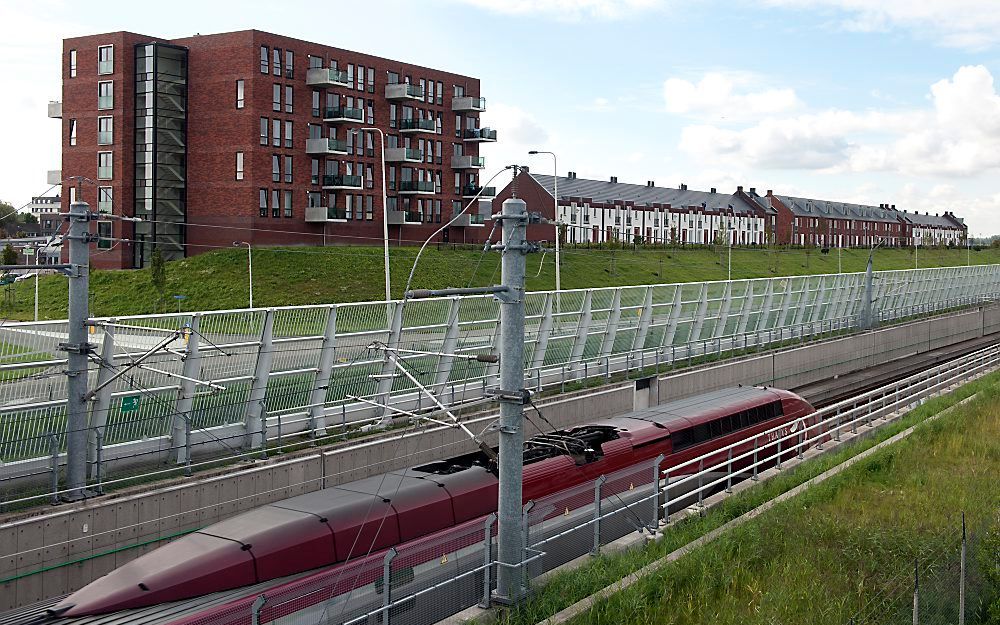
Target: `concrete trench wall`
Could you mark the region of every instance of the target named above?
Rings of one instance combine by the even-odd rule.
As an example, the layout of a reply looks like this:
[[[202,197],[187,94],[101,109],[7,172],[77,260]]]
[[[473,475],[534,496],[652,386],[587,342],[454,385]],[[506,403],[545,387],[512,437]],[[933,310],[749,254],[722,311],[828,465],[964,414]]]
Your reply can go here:
[[[159,546],[163,540],[267,503],[317,489],[474,450],[474,444],[455,428],[434,428],[285,460],[276,459],[222,475],[190,481],[179,480],[151,491],[114,498],[100,498],[76,505],[45,511],[0,525],[0,581],[0,611],[4,611],[74,591],[105,573]],[[989,306],[793,349],[662,376],[638,391],[635,381],[567,394],[539,404],[546,419],[558,428],[629,412],[637,403],[654,404],[733,385],[762,383],[792,388],[961,341],[1000,331],[1000,306]],[[525,433],[530,436],[546,425],[529,407]],[[467,422],[473,432],[483,431],[497,417],[489,413]]]

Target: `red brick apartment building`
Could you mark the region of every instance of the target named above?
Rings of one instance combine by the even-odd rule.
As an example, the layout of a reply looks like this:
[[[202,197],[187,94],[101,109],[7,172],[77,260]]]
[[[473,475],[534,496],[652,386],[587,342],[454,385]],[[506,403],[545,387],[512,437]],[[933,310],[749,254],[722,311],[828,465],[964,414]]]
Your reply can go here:
[[[63,101],[50,109],[50,116],[62,118],[62,180],[81,175],[95,182],[82,187],[83,198],[101,212],[140,217],[142,222],[98,221],[94,230],[106,237],[134,242],[100,242],[92,260],[98,268],[144,267],[157,246],[168,260],[193,255],[242,241],[257,245],[382,244],[382,202],[381,134],[362,128],[377,128],[384,134],[388,225],[393,242],[421,241],[460,210],[480,190],[480,143],[496,141],[496,131],[480,126],[479,113],[485,109],[478,79],[254,30],[168,40],[124,31],[63,40]],[[442,235],[443,240],[477,242],[485,238],[482,213],[472,209]],[[64,212],[75,192],[63,193]]]

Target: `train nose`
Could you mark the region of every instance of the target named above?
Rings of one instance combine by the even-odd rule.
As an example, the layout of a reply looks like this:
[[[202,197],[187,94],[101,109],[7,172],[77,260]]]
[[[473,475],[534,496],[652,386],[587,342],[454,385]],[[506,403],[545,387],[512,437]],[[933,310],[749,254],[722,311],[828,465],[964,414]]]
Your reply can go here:
[[[195,532],[142,556],[109,573],[67,597],[64,601],[49,610],[50,615],[69,617],[108,613],[125,609],[142,607],[189,598],[251,584],[257,582],[251,554],[237,542]]]

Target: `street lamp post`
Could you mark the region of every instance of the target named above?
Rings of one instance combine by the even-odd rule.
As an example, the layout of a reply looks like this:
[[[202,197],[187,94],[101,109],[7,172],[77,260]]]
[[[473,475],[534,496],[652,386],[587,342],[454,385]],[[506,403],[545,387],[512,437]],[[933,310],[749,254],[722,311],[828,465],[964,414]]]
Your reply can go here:
[[[530,150],[529,155],[547,154],[553,157],[553,188],[555,228],[556,232],[555,241],[555,287],[557,294],[557,312],[559,309],[559,293],[561,290],[560,255],[560,223],[558,212],[558,177],[557,158],[555,153],[550,151]]]
[[[385,292],[385,299],[387,303],[391,301],[390,280],[389,249],[389,239],[387,209],[387,191],[386,174],[385,151],[385,137],[383,132],[380,128],[372,127],[362,127],[364,128],[350,130],[351,132],[358,135],[360,141],[361,131],[371,131],[378,132],[380,137],[381,171],[382,190],[383,234],[384,270]]]
[[[254,306],[253,301],[253,287],[252,264],[252,248],[250,242],[238,241],[234,241],[232,246],[237,247],[246,245],[248,253],[248,266],[249,288],[249,306],[252,310]]]

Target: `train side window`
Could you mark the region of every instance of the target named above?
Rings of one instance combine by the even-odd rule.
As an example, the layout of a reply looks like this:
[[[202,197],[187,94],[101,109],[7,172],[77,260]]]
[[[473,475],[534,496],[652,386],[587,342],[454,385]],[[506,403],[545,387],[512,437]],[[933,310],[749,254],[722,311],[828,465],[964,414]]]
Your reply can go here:
[[[712,436],[710,431],[709,424],[700,424],[692,428],[692,444],[698,444],[709,440]]]
[[[779,400],[771,404],[772,408],[773,416],[776,417],[783,415],[783,409],[782,404]]]
[[[739,412],[740,424],[740,428],[746,428],[752,425],[753,423],[751,414],[751,410],[747,410]]]
[[[693,444],[692,431],[690,428],[671,433],[672,447],[674,451],[681,450],[692,445]]]
[[[722,426],[721,419],[717,419],[719,420],[714,420],[709,423],[711,437],[714,438],[722,435]]]

